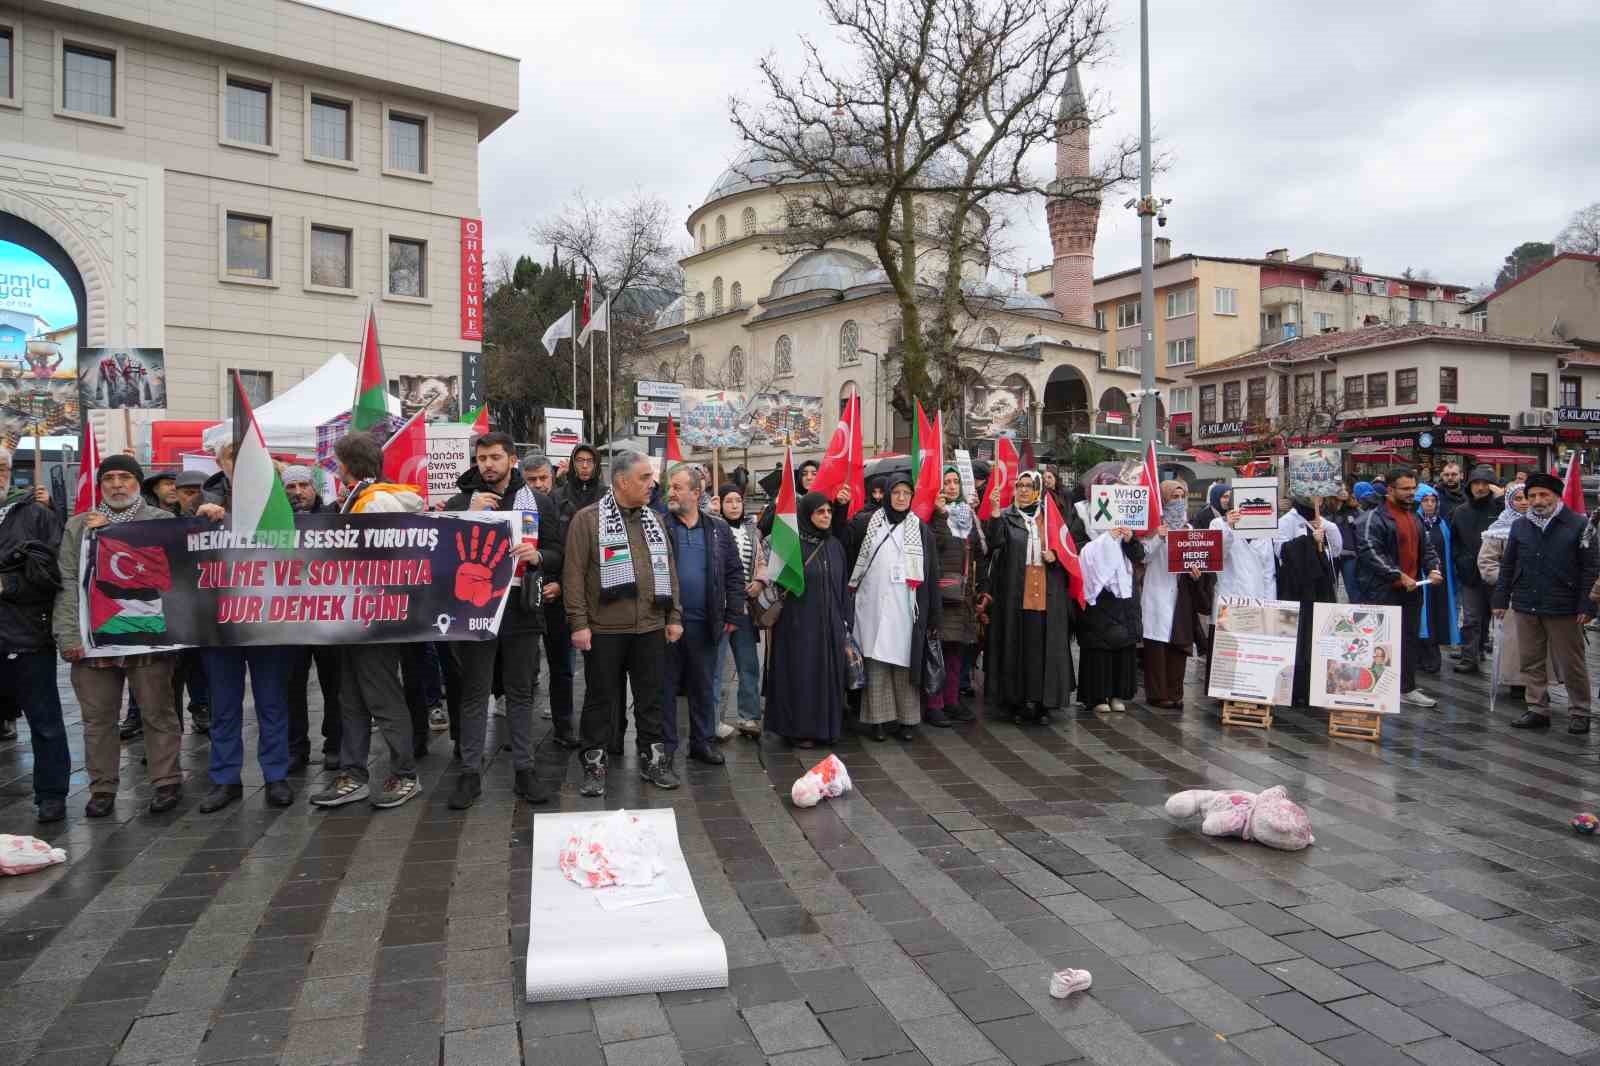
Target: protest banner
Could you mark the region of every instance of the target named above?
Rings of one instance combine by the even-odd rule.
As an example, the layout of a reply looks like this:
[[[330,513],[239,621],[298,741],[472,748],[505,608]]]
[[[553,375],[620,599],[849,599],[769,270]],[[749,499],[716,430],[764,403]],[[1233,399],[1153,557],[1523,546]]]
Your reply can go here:
[[[1087,531],[1092,535],[1118,527],[1125,527],[1141,533],[1145,528],[1150,500],[1150,488],[1144,485],[1111,484],[1089,486],[1089,506],[1090,518]]]
[[[1247,539],[1276,535],[1279,514],[1278,479],[1271,477],[1234,478],[1231,483],[1233,508],[1239,512],[1239,518],[1233,532]]]
[[[1314,605],[1310,702],[1314,706],[1343,711],[1390,715],[1399,713],[1399,641],[1402,608],[1395,606],[1319,603]]]
[[[1202,573],[1218,573],[1223,569],[1222,530],[1183,529],[1170,531],[1167,538],[1168,570],[1174,573],[1185,571],[1197,566]]]
[[[973,504],[977,499],[977,484],[970,451],[963,449],[955,449],[953,454],[961,484],[962,498]]]
[[[1288,489],[1290,497],[1335,497],[1342,489],[1342,454],[1339,448],[1320,448],[1288,449],[1287,458]]]
[[[1296,656],[1299,604],[1292,601],[1277,601],[1225,596],[1219,597],[1215,608],[1212,662],[1207,694],[1223,700],[1260,704],[1290,705]]]
[[[472,442],[475,435],[473,426],[456,423],[428,423],[426,430],[429,462],[427,494],[429,506],[441,505],[459,492],[457,481],[461,474],[473,463]]]
[[[492,639],[496,636],[514,569],[510,548],[519,537],[512,512],[471,514],[296,515],[292,543],[268,547],[202,519],[134,522],[94,529],[85,540],[79,568],[80,630],[87,655],[95,657],[153,651],[177,646],[310,645]]]

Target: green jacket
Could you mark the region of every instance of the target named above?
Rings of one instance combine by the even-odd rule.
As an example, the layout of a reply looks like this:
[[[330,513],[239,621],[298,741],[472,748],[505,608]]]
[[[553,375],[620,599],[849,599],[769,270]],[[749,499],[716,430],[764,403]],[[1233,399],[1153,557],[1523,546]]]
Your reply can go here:
[[[84,526],[91,511],[73,516],[67,521],[62,537],[60,553],[61,589],[55,600],[52,622],[52,628],[57,647],[63,651],[83,647],[79,624],[80,602],[80,559],[86,531]],[[150,505],[141,498],[138,504],[139,512],[133,520],[138,521],[174,518],[170,512]]]

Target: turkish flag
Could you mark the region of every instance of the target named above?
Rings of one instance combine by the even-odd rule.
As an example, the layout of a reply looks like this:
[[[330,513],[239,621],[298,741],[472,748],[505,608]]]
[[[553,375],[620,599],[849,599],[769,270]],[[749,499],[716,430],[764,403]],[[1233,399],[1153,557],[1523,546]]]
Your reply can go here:
[[[1085,589],[1081,562],[1070,531],[1051,494],[1045,493],[1043,497],[1045,508],[1045,541],[1056,555],[1056,561],[1061,564],[1068,573],[1072,594],[1080,608],[1086,607]]]
[[[171,574],[166,554],[160,546],[139,547],[122,540],[103,534],[98,539],[95,576],[96,582],[115,591],[122,598],[156,598],[158,594],[171,588]]]
[[[1155,445],[1153,441],[1148,445],[1138,484],[1150,487],[1146,526],[1140,536],[1150,536],[1156,533],[1161,523],[1162,513],[1162,505],[1159,474],[1156,459]]]
[[[853,394],[846,404],[813,484],[813,489],[833,500],[842,486],[850,489],[849,517],[852,517],[865,506],[866,498],[860,394]]]
[[[1582,487],[1582,471],[1578,451],[1574,450],[1571,455],[1568,471],[1565,479],[1562,500],[1565,507],[1581,515],[1586,514],[1586,510]]]
[[[982,521],[992,519],[1012,504],[1015,478],[1019,468],[1019,459],[1013,439],[1001,436],[996,443],[996,455],[981,496],[977,514]],[[992,499],[996,489],[999,493],[998,507],[993,505]]]
[[[417,486],[426,498],[429,476],[429,455],[424,410],[420,410],[403,424],[383,447],[383,478],[391,483]]]
[[[95,509],[100,501],[98,482],[98,468],[100,460],[97,441],[88,412],[83,413],[82,445],[80,452],[80,467],[77,479],[75,501],[73,511],[74,515]]]
[[[669,414],[667,422],[665,450],[665,460],[672,462],[682,462],[684,458],[680,447],[677,430],[673,417]]]
[[[936,423],[927,418],[919,400],[916,404],[917,432],[914,445],[915,481],[911,510],[924,522],[931,521],[942,486],[942,411],[938,414]]]

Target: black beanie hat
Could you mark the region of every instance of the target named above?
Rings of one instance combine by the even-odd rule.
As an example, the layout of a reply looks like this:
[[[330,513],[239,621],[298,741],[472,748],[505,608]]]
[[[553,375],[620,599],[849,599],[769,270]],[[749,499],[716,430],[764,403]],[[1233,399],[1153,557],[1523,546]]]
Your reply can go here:
[[[103,478],[109,472],[122,472],[130,474],[142,485],[144,478],[142,467],[133,457],[122,454],[114,454],[104,458],[99,465],[96,476],[98,480]]]
[[[1525,483],[1525,488],[1530,491],[1535,488],[1541,488],[1546,489],[1559,496],[1563,493],[1564,485],[1561,479],[1553,475],[1542,472],[1536,472],[1529,475]]]

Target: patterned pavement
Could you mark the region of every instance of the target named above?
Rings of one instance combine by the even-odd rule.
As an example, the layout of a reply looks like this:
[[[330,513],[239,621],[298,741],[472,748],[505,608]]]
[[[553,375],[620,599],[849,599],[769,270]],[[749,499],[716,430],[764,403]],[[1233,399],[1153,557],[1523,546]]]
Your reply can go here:
[[[86,822],[81,768],[67,824],[48,836],[71,853],[68,865],[0,883],[0,1063],[565,1064],[1025,1064],[1479,1064],[1600,1063],[1600,844],[1567,828],[1572,813],[1597,807],[1595,739],[1513,733],[1504,707],[1489,725],[1483,682],[1430,678],[1442,706],[1387,722],[1382,745],[1328,739],[1323,716],[1286,711],[1272,730],[1226,729],[1192,683],[1189,710],[1059,719],[1049,730],[985,723],[902,743],[840,745],[858,791],[805,812],[789,806],[788,784],[821,754],[731,741],[726,769],[690,765],[676,794],[643,787],[632,765],[613,774],[608,806],[673,805],[703,904],[731,957],[730,989],[529,1006],[522,1002],[532,810],[511,800],[508,758],[497,758],[480,804],[465,814],[448,811],[448,740],[422,762],[424,797],[395,811],[308,809],[303,781],[292,809],[268,809],[248,761],[246,801],[212,817],[196,813],[206,740],[184,738],[190,787],[179,813],[149,817],[138,742],[126,746],[125,791],[113,820]],[[1174,789],[1278,785],[1310,809],[1318,843],[1298,854],[1207,838],[1167,820],[1160,805]],[[32,833],[26,743],[0,746],[0,830]],[[544,777],[566,774],[559,809],[599,807],[576,796],[576,763],[552,747],[540,757]],[[1093,990],[1061,1002],[1047,996],[1049,972],[1067,965],[1093,971]]]

